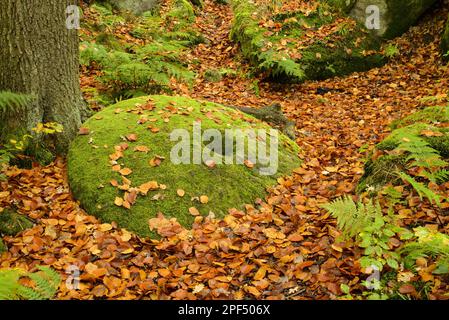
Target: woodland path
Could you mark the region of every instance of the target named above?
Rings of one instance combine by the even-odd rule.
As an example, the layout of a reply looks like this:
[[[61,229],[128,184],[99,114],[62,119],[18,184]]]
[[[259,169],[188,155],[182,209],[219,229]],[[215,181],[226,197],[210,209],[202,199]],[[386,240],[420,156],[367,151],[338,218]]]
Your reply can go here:
[[[435,105],[435,101],[424,103],[420,99],[431,96],[446,100],[449,81],[449,70],[439,59],[439,34],[448,12],[442,12],[438,21],[427,19],[405,35],[395,40],[401,54],[384,67],[346,77],[295,85],[279,85],[259,82],[259,96],[255,91],[255,81],[245,76],[249,69],[240,59],[237,46],[228,39],[232,16],[231,9],[212,0],[205,0],[205,6],[197,21],[197,26],[209,41],[191,52],[192,68],[201,75],[207,70],[224,68],[235,69],[238,76],[227,76],[218,83],[206,82],[202,76],[188,95],[233,105],[257,107],[279,102],[287,116],[296,121],[297,142],[302,149],[303,164],[292,176],[279,180],[279,185],[272,190],[265,203],[258,202],[257,209],[247,205],[246,212],[234,211],[223,220],[205,219],[196,223],[191,230],[152,241],[140,238],[112,224],[102,224],[95,218],[85,213],[72,198],[67,184],[64,161],[60,159],[50,166],[25,170],[11,168],[8,173],[9,183],[0,182],[0,206],[14,203],[20,211],[35,219],[36,226],[16,237],[4,238],[10,249],[0,260],[0,267],[22,266],[28,269],[35,265],[50,265],[63,274],[71,264],[81,268],[81,285],[79,290],[69,290],[62,284],[57,298],[194,299],[329,299],[341,294],[339,285],[347,282],[356,292],[362,276],[357,261],[361,251],[350,244],[335,243],[337,232],[334,220],[318,206],[344,194],[351,194],[363,171],[364,149],[374,146],[389,132],[388,123],[427,105]],[[434,219],[431,211],[423,219]],[[167,220],[167,229],[174,223]]]

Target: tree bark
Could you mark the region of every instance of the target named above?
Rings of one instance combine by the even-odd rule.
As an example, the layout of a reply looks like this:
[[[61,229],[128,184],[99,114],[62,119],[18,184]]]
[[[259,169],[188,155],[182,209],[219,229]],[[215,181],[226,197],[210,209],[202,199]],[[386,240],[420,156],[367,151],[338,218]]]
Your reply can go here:
[[[28,106],[25,111],[8,118],[1,123],[0,139],[18,132],[29,131],[40,122],[56,122],[64,126],[64,132],[56,135],[49,141],[45,141],[45,146],[58,153],[65,153],[71,140],[76,134],[82,120],[82,116],[87,110],[81,95],[79,83],[79,54],[78,33],[76,29],[69,29],[66,25],[66,10],[69,5],[77,5],[77,0],[0,0],[0,90],[10,91],[36,95],[35,102]]]

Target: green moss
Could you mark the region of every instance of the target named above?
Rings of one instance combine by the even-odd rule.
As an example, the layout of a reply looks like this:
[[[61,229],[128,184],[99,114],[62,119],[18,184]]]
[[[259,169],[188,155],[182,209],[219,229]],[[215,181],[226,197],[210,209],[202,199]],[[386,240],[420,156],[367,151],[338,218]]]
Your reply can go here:
[[[324,2],[326,2],[330,5],[346,13],[349,13],[350,11],[354,6],[356,2],[356,0],[324,0]]]
[[[7,251],[7,248],[5,244],[4,244],[2,239],[0,237],[0,254]]]
[[[415,24],[424,12],[434,4],[436,0],[387,0],[388,8],[388,18],[389,26],[385,33],[383,37],[387,39],[391,39],[400,35],[407,31],[411,26]]]
[[[375,189],[388,183],[389,182],[393,182],[399,179],[397,174],[397,170],[403,169],[406,163],[405,156],[389,155],[385,155],[375,160],[369,159],[365,165],[365,170],[364,174],[357,185],[356,192],[360,193],[366,191],[371,187]]]
[[[0,234],[11,236],[14,236],[26,229],[31,228],[33,224],[28,218],[23,215],[17,213],[10,209],[4,209],[0,214]]]
[[[431,7],[437,0],[357,0],[350,13],[351,16],[361,23],[365,24],[367,16],[366,8],[372,4],[379,8],[380,16],[380,29],[371,31],[383,39],[392,39],[406,32],[411,26],[415,24],[425,11]]]
[[[442,52],[445,60],[449,60],[449,21],[449,17],[448,20],[446,24],[445,30],[442,36],[442,40],[441,45]]]
[[[179,141],[171,142],[169,136],[174,129],[187,129],[191,136],[194,120],[201,119],[202,129],[214,128],[222,132],[229,128],[250,129],[272,129],[266,125],[251,117],[217,104],[178,97],[160,96],[150,96],[156,108],[152,111],[145,111],[145,116],[158,121],[138,125],[139,115],[125,111],[135,108],[136,103],[146,103],[148,96],[121,102],[102,111],[86,122],[84,126],[90,129],[90,134],[77,137],[71,146],[68,158],[68,170],[70,185],[74,194],[88,212],[99,217],[104,221],[117,221],[120,225],[145,236],[153,236],[148,227],[148,219],[161,212],[168,217],[176,217],[179,222],[185,226],[190,226],[194,218],[187,210],[194,205],[203,216],[212,211],[218,216],[223,218],[229,208],[240,207],[246,203],[253,203],[256,198],[264,196],[266,187],[276,184],[276,177],[287,174],[300,165],[297,145],[283,135],[279,135],[279,164],[277,174],[270,176],[259,175],[258,169],[263,167],[257,164],[251,170],[243,165],[230,165],[218,164],[212,169],[203,164],[173,164],[170,160],[170,152]],[[166,190],[150,191],[147,196],[139,196],[135,204],[128,210],[114,205],[114,198],[123,196],[123,192],[112,186],[109,181],[116,179],[121,182],[119,174],[112,171],[108,156],[114,152],[114,147],[124,141],[121,138],[131,133],[137,134],[138,142],[127,142],[130,146],[118,163],[133,170],[132,174],[128,177],[136,187],[149,181],[156,181],[167,186]],[[179,111],[188,112],[188,115],[172,113],[169,122],[163,122],[163,114],[168,114],[167,107],[173,110],[173,106]],[[159,167],[151,167],[148,161],[157,155],[166,157]],[[209,198],[207,205],[191,199],[206,194]],[[133,151],[134,147],[143,145],[149,147],[148,154]],[[160,129],[159,133],[152,133],[146,128],[149,124]],[[176,190],[183,189],[187,194],[183,197],[178,197]],[[123,111],[116,114],[118,108]]]
[[[204,79],[209,82],[217,82],[221,81],[223,77],[220,71],[218,70],[207,70],[204,74]]]

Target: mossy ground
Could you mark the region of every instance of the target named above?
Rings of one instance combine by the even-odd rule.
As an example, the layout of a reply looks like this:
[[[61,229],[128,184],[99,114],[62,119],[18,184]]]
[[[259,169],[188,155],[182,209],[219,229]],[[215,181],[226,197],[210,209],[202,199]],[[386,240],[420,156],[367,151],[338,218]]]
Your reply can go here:
[[[72,143],[68,157],[68,172],[70,185],[75,196],[89,213],[97,216],[106,222],[116,221],[121,226],[145,236],[154,236],[148,228],[148,220],[161,212],[168,217],[175,217],[184,226],[190,226],[195,218],[189,212],[189,207],[196,207],[202,215],[208,215],[211,210],[219,217],[223,217],[231,207],[241,208],[245,203],[250,203],[266,194],[265,188],[276,184],[276,177],[288,174],[301,164],[298,157],[299,147],[284,135],[279,135],[279,166],[276,176],[262,176],[257,172],[258,165],[251,169],[244,165],[216,165],[213,169],[203,164],[185,164],[175,165],[170,160],[170,152],[177,142],[170,142],[169,134],[175,129],[188,129],[191,135],[194,121],[200,118],[202,129],[214,128],[222,131],[229,128],[250,129],[271,129],[270,127],[252,117],[214,103],[197,101],[186,98],[163,96],[149,96],[156,109],[139,114],[125,111],[134,110],[136,103],[145,104],[149,97],[142,97],[121,102],[102,111],[86,122],[84,126],[90,130],[89,134],[80,136]],[[134,142],[126,142],[130,145],[118,163],[134,171],[127,178],[132,181],[132,186],[138,186],[149,181],[155,181],[168,187],[164,190],[150,191],[147,196],[139,196],[130,210],[114,205],[114,198],[123,196],[123,192],[109,184],[112,179],[121,180],[119,174],[111,170],[109,155],[114,153],[114,147],[124,142],[123,137],[133,133],[137,135],[138,140]],[[166,158],[158,167],[151,167],[148,161],[158,155]],[[151,150],[147,153],[133,151],[135,146],[147,146]],[[203,204],[192,198],[208,195],[209,203]],[[157,121],[137,124],[142,117]],[[158,128],[160,132],[154,133],[148,129],[148,125]],[[181,198],[177,193],[178,188],[184,190],[186,194]]]
[[[388,154],[399,146],[403,137],[419,136],[444,159],[449,159],[449,129],[444,126],[435,126],[444,123],[449,123],[449,106],[437,106],[426,108],[402,119],[392,123],[393,132],[375,147],[376,149],[387,153],[375,159],[370,155],[365,165],[365,172],[358,184],[357,189],[358,192],[366,191],[368,187],[378,187],[399,179],[397,171],[404,171],[407,164],[407,154],[393,152]],[[424,136],[420,134],[425,130],[441,134],[437,136]]]
[[[23,215],[17,213],[10,209],[4,209],[0,214],[0,234],[10,236],[14,236],[26,229],[31,228],[34,224]]]

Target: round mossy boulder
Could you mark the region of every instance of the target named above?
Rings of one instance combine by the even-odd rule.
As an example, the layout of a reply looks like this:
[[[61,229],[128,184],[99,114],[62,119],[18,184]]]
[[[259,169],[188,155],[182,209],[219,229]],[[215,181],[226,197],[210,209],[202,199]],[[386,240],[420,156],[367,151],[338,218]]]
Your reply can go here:
[[[103,110],[88,120],[80,130],[80,134],[71,145],[68,157],[68,175],[71,188],[75,196],[86,210],[106,222],[116,221],[120,226],[144,236],[155,236],[149,229],[148,221],[160,212],[167,217],[175,217],[183,226],[190,227],[196,215],[208,215],[211,211],[218,217],[223,217],[230,208],[242,208],[244,204],[253,203],[258,198],[266,195],[266,188],[275,185],[278,177],[289,174],[300,165],[299,148],[292,140],[260,121],[235,109],[209,102],[204,102],[181,97],[159,96],[149,96],[124,101]]]

